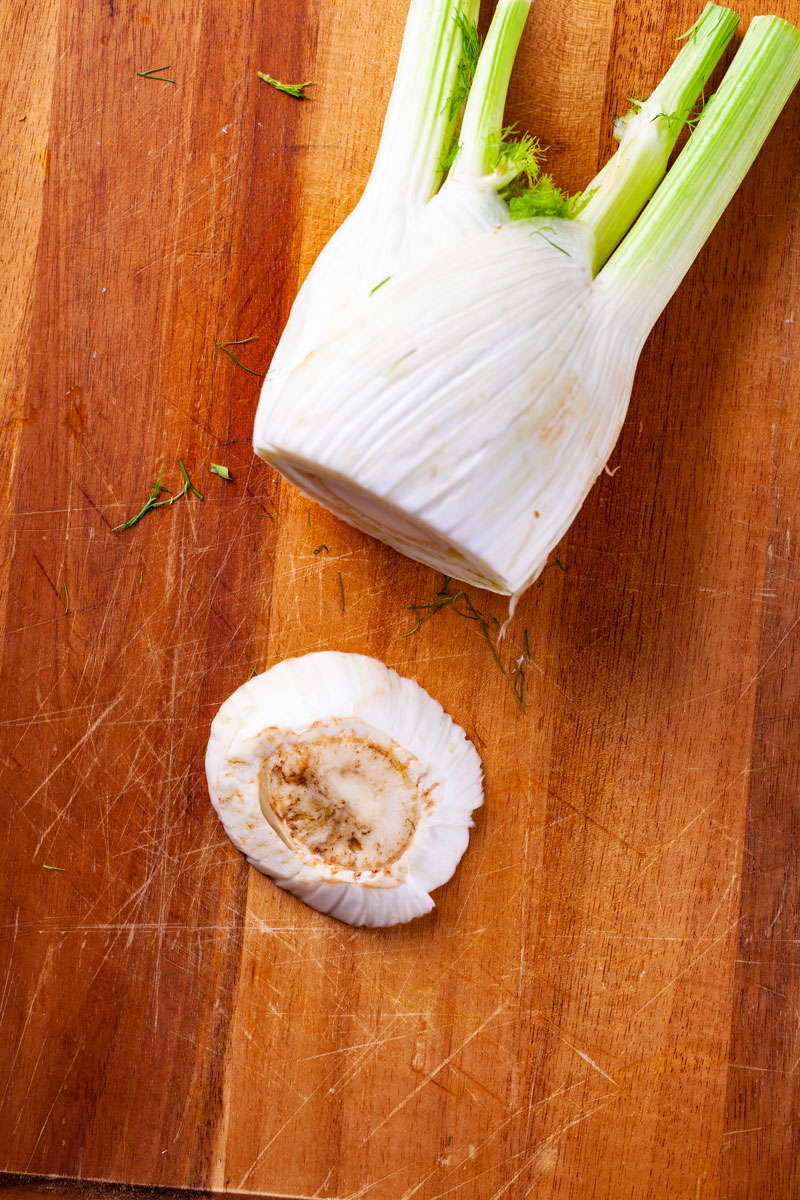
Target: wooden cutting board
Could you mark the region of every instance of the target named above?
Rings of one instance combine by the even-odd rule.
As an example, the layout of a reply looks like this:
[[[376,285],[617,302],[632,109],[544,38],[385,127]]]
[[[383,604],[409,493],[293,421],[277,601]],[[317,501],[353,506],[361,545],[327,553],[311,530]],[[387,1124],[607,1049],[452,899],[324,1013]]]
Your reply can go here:
[[[645,348],[620,445],[542,579],[523,599],[501,655],[507,672],[529,639],[524,714],[476,626],[444,610],[411,637],[413,598],[434,596],[442,579],[344,526],[254,461],[249,440],[259,384],[214,343],[256,337],[234,351],[253,372],[264,373],[303,272],[361,192],[375,148],[405,20],[406,0],[4,1],[3,71],[2,416],[3,811],[4,839],[0,1005],[0,1164],[19,1195],[39,1176],[356,1200],[786,1197],[800,1194],[798,871],[800,572],[798,565],[800,330],[800,94],[790,103],[754,168]],[[428,918],[387,932],[350,929],[310,910],[248,867],[226,839],[207,799],[202,756],[214,711],[257,668],[321,647],[366,652],[417,678],[473,736],[486,764],[487,799],[462,866]],[[700,8],[694,0],[537,0],[512,86],[508,118],[539,134],[561,186],[582,188],[609,152],[613,111],[655,84]],[[166,486],[179,487],[178,455],[201,492],[114,532],[145,500],[161,467]],[[259,84],[256,71],[317,83],[307,104]],[[474,591],[477,606],[500,619],[505,604]],[[800,1],[782,0],[782,14],[800,23]],[[232,483],[209,474],[211,461],[228,465]],[[137,74],[164,65],[169,84]]]

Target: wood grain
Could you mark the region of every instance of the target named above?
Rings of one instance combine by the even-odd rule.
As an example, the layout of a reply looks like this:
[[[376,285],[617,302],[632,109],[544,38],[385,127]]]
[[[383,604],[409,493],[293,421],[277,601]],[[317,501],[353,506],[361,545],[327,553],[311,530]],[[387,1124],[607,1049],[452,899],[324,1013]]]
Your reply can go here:
[[[213,342],[258,335],[240,354],[253,370],[265,370],[301,276],[357,197],[369,171],[402,32],[406,0],[69,4],[5,2],[2,290],[2,483],[3,861],[0,1011],[0,1166],[9,1195],[36,1194],[47,1175],[86,1195],[89,1180],[293,1197],[514,1200],[789,1197],[800,1189],[798,1162],[798,656],[800,649],[797,560],[800,229],[800,96],[791,101],[758,161],[646,347],[611,476],[602,476],[541,582],[522,601],[502,656],[509,666],[530,636],[526,715],[474,627],[445,612],[408,638],[410,601],[438,590],[440,578],[337,522],[252,459],[250,435],[259,381],[226,359]],[[201,764],[210,721],[220,702],[257,667],[323,647],[373,653],[426,686],[479,742],[488,791],[466,858],[429,917],[394,931],[351,930],[311,911],[249,869],[229,844],[209,806]],[[607,154],[614,107],[653,84],[698,10],[686,0],[539,0],[521,48],[508,117],[539,133],[558,181],[579,188]],[[160,468],[172,488],[180,454],[202,492],[114,532],[142,504]],[[300,104],[258,83],[255,72],[317,80],[312,103]],[[173,85],[136,76],[166,62]],[[503,617],[502,601],[474,594],[484,611]],[[232,484],[209,474],[210,461],[228,463]],[[782,14],[800,24],[799,0],[787,0]]]

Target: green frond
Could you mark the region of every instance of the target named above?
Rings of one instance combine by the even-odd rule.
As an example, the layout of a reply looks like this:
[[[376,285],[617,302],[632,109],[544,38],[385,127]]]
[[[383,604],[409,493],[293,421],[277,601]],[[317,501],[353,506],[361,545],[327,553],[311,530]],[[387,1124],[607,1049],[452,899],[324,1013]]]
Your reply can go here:
[[[461,11],[455,11],[453,19],[461,34],[462,44],[461,56],[456,80],[447,103],[449,118],[454,118],[467,99],[470,91],[481,50],[481,42],[476,25]]]
[[[550,175],[541,175],[532,186],[528,187],[518,195],[509,198],[509,211],[512,220],[522,220],[536,217],[559,218],[572,218],[580,195],[569,196],[558,188]]]
[[[542,153],[539,140],[528,133],[518,137],[515,126],[505,128],[497,135],[489,140],[488,159],[489,170],[512,175],[516,178],[531,184],[538,178]]]

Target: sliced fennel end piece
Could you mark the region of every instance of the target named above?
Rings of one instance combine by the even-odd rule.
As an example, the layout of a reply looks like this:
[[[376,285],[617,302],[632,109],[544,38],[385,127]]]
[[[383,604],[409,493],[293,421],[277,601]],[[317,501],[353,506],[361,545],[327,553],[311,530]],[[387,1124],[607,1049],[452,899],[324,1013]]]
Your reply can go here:
[[[417,684],[374,659],[354,654],[322,652],[284,661],[246,682],[223,704],[213,722],[205,760],[211,801],[231,839],[254,866],[312,907],[348,924],[374,926],[397,925],[429,912],[434,906],[430,892],[450,879],[467,846],[473,811],[482,804],[482,769],[476,748],[436,701]]]

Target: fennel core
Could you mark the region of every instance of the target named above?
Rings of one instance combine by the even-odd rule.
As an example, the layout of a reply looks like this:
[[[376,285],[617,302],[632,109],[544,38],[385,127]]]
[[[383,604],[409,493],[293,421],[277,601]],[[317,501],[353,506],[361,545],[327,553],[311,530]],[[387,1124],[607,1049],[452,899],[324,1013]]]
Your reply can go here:
[[[541,168],[542,152],[535,137],[508,128],[503,115],[513,63],[530,7],[529,0],[498,0],[484,44],[476,53],[479,0],[411,0],[397,72],[372,173],[359,202],[318,258],[299,292],[262,390],[253,437],[257,452],[307,495],[363,530],[455,580],[517,597],[538,578],[613,451],[627,408],[641,347],[739,186],[800,76],[800,32],[777,16],[754,17],[716,92],[706,101],[708,83],[739,22],[735,12],[709,3],[680,42],[674,62],[649,97],[635,101],[613,127],[619,148],[579,195],[566,195]],[[690,136],[668,171],[669,162],[682,130]]]

